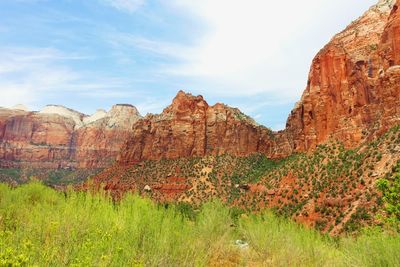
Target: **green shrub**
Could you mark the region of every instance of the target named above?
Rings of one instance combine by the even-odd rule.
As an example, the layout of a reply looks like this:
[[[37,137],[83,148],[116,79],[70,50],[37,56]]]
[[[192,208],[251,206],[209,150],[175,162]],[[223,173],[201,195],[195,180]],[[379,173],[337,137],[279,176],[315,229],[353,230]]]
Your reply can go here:
[[[384,203],[384,209],[387,214],[387,222],[399,228],[400,224],[400,162],[394,169],[393,173],[390,178],[386,179],[382,179],[378,180],[377,185],[378,189],[382,192],[382,199]]]

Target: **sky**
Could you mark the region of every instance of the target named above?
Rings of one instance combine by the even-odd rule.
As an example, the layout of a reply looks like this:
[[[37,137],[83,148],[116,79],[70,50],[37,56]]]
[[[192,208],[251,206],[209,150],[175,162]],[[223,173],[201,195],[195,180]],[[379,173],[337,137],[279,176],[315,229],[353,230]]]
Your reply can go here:
[[[237,107],[260,123],[275,130],[283,129],[288,115],[305,88],[311,62],[316,53],[333,37],[378,0],[288,0],[284,1],[256,0],[0,0],[0,106],[11,107],[17,104],[24,104],[32,110],[39,110],[48,104],[60,104],[90,115],[100,108],[108,110],[113,104],[126,103],[135,105],[143,116],[147,113],[159,113],[168,105],[179,90],[203,96],[210,105],[220,102]]]

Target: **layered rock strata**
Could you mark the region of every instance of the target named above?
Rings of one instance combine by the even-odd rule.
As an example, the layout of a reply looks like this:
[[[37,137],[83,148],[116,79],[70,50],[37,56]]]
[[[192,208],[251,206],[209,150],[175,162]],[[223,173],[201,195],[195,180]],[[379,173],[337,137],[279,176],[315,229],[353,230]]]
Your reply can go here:
[[[107,166],[114,161],[122,146],[128,136],[133,125],[140,117],[135,107],[128,105],[115,105],[109,112],[99,111],[90,117],[62,106],[48,106],[39,112],[31,112],[18,109],[0,109],[0,167],[22,167],[27,166],[45,168],[101,168]]]

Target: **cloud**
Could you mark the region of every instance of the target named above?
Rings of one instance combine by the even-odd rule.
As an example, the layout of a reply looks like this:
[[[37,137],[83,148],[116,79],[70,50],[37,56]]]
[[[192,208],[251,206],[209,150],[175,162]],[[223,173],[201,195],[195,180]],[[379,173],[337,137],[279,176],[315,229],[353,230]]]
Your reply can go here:
[[[118,51],[122,47],[134,47],[156,55],[170,57],[174,58],[187,59],[187,56],[190,52],[190,48],[186,47],[183,45],[177,43],[167,42],[159,40],[155,40],[133,34],[128,33],[120,32],[113,30],[104,35],[104,39],[110,44]]]
[[[163,98],[159,99],[154,97],[143,97],[140,102],[134,103],[135,107],[139,110],[142,115],[146,115],[148,113],[158,113],[168,106],[171,102],[171,101],[172,100]]]
[[[221,96],[247,96],[263,94],[279,95],[283,98],[290,98],[292,102],[298,98],[305,87],[309,68],[312,58],[335,33],[343,29],[350,21],[358,16],[368,7],[368,3],[357,3],[346,0],[331,1],[311,0],[299,1],[295,0],[281,1],[251,0],[195,0],[191,1],[181,0],[166,0],[162,2],[183,16],[199,21],[203,29],[202,33],[191,41],[192,45],[185,45],[178,42],[152,39],[128,34],[114,41],[129,44],[150,53],[170,57],[173,61],[169,67],[162,66],[165,75],[172,75],[189,81],[188,87],[200,92],[206,92]],[[367,0],[373,4],[375,0]],[[336,14],[343,14],[339,18]]]
[[[0,106],[10,106],[17,103],[32,104],[40,98],[42,93],[50,91],[63,84],[71,82],[77,79],[77,74],[66,67],[62,65],[56,64],[57,61],[69,58],[54,49],[46,48],[16,48],[2,47],[0,50],[0,89],[1,95],[0,102]]]
[[[146,80],[129,79],[129,78],[110,75],[102,75],[97,72],[92,72],[84,71],[73,68],[74,64],[70,64],[78,60],[84,60],[88,59],[79,55],[72,55],[53,48],[13,47],[0,47],[0,107],[11,107],[17,104],[23,104],[34,110],[40,109],[43,105],[48,104],[47,99],[55,99],[58,103],[65,104],[63,96],[74,97],[76,104],[79,100],[86,104],[79,107],[79,111],[90,113],[94,111],[98,107],[97,103],[107,103],[111,99],[113,104],[116,101],[127,101],[132,102],[139,110],[143,114],[150,112],[155,113],[160,112],[163,108],[169,104],[170,99],[160,96],[153,96],[148,90],[135,88],[136,83],[146,82]]]
[[[257,120],[277,130],[284,127],[287,115],[305,88],[312,59],[316,54],[336,33],[341,31],[353,20],[367,10],[377,0],[339,0],[335,1],[325,0],[306,0],[302,1],[292,0],[283,1],[261,0],[157,0],[168,9],[165,13],[183,22],[181,26],[163,21],[160,25],[159,32],[163,32],[163,27],[167,27],[167,32],[174,28],[178,34],[159,34],[152,31],[134,32],[109,32],[105,39],[114,46],[115,50],[125,53],[124,60],[139,50],[146,56],[147,63],[152,64],[148,76],[172,81],[179,88],[183,88],[195,94],[202,94],[208,99],[222,101],[241,108],[245,113],[255,116]]]
[[[123,12],[132,13],[141,8],[141,16],[99,20],[98,14],[88,14],[84,16],[56,8],[44,16],[28,16],[28,24],[21,23],[17,16],[18,25],[43,26],[34,35],[46,42],[29,41],[37,44],[58,46],[60,50],[49,48],[18,47],[21,43],[16,41],[14,47],[0,47],[0,105],[7,106],[22,102],[35,105],[49,100],[73,102],[69,98],[82,96],[81,102],[76,104],[84,107],[98,103],[107,104],[114,100],[122,101],[128,97],[133,99],[143,113],[160,111],[170,100],[164,102],[165,95],[171,95],[173,90],[182,88],[196,94],[203,94],[207,100],[223,101],[240,108],[270,125],[275,125],[271,120],[282,121],[305,87],[309,68],[312,58],[325,43],[376,0],[306,0],[302,1],[292,0],[283,1],[259,0],[156,0],[145,6],[146,0],[95,0]],[[95,61],[75,62],[86,58],[79,55],[70,55],[61,49],[83,53],[97,54]],[[11,25],[0,25],[0,32],[18,33],[18,27],[14,29]],[[259,116],[268,112],[272,115],[264,119]],[[13,44],[11,35],[7,44]],[[86,101],[93,98],[97,101]],[[51,35],[43,35],[49,31]],[[67,25],[64,29],[60,24]]]
[[[137,10],[142,6],[144,5],[145,1],[146,0],[103,0],[106,4],[110,5],[115,8],[119,10],[124,12],[133,13]]]
[[[69,93],[76,97],[97,98],[121,98],[130,96],[134,96],[134,92],[127,92],[126,90],[130,85],[130,81],[126,79],[82,71],[77,70],[70,66],[71,61],[82,60],[88,59],[77,55],[71,55],[58,50],[51,48],[13,47],[0,47],[0,106],[9,107],[19,103],[34,107],[38,107],[38,103],[55,94],[60,101],[64,94]]]

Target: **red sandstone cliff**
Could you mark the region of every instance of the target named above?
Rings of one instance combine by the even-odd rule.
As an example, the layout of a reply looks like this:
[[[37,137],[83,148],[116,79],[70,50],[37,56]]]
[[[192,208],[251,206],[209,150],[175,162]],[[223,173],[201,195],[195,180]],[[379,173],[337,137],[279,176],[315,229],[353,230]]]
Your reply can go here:
[[[19,161],[27,163],[37,163],[43,166],[57,166],[90,167],[105,166],[119,154],[119,162],[123,164],[149,159],[174,158],[195,156],[216,155],[227,153],[242,156],[257,152],[263,153],[270,157],[284,157],[296,151],[309,151],[330,138],[344,142],[347,147],[352,147],[371,139],[400,121],[400,23],[399,12],[400,1],[388,0],[381,0],[361,17],[332,39],[317,55],[312,62],[307,86],[301,98],[289,116],[286,129],[276,134],[259,125],[236,109],[220,104],[209,106],[201,96],[196,97],[180,91],[171,105],[158,115],[149,115],[139,121],[137,110],[131,110],[123,116],[125,122],[117,123],[111,119],[115,114],[102,119],[93,121],[83,115],[64,110],[65,116],[59,116],[51,113],[54,107],[47,108],[43,113],[32,113],[20,111],[0,110],[0,159],[2,165],[15,164]]]
[[[400,74],[400,28],[398,11],[399,1],[395,4],[394,0],[382,0],[343,31],[335,36],[318,54],[313,60],[306,89],[302,97],[288,118],[286,133],[292,144],[293,149],[297,151],[305,151],[312,150],[317,145],[325,142],[330,138],[344,142],[349,147],[359,144],[365,140],[370,139],[378,133],[400,122],[400,86],[399,82]]]
[[[29,112],[20,110],[0,109],[0,167],[13,167],[28,166],[46,168],[95,168],[108,166],[117,156],[133,125],[141,117],[133,106],[123,105],[115,105],[109,112],[99,111],[91,117],[59,106],[49,106],[40,112]]]
[[[213,106],[209,106],[200,95],[196,97],[180,91],[174,99],[172,104],[159,115],[149,115],[135,124],[132,133],[122,150],[119,159],[123,163],[135,162],[148,159],[174,158],[195,156],[216,155],[227,153],[242,156],[257,152],[273,154],[275,146],[272,133],[269,129],[258,125],[251,119],[238,110],[219,103]]]
[[[342,32],[336,35],[317,55],[312,62],[307,86],[300,100],[288,117],[286,130],[278,133],[272,133],[245,120],[240,120],[233,110],[220,104],[211,107],[200,97],[192,97],[180,92],[171,105],[160,115],[150,116],[135,125],[134,131],[119,157],[121,162],[139,161],[143,159],[173,158],[228,153],[236,155],[246,155],[256,152],[264,153],[270,157],[281,157],[289,155],[295,151],[309,151],[330,139],[341,141],[348,147],[353,147],[373,138],[378,134],[400,122],[400,82],[400,21],[398,13],[399,1],[396,5],[394,0],[381,0]]]

